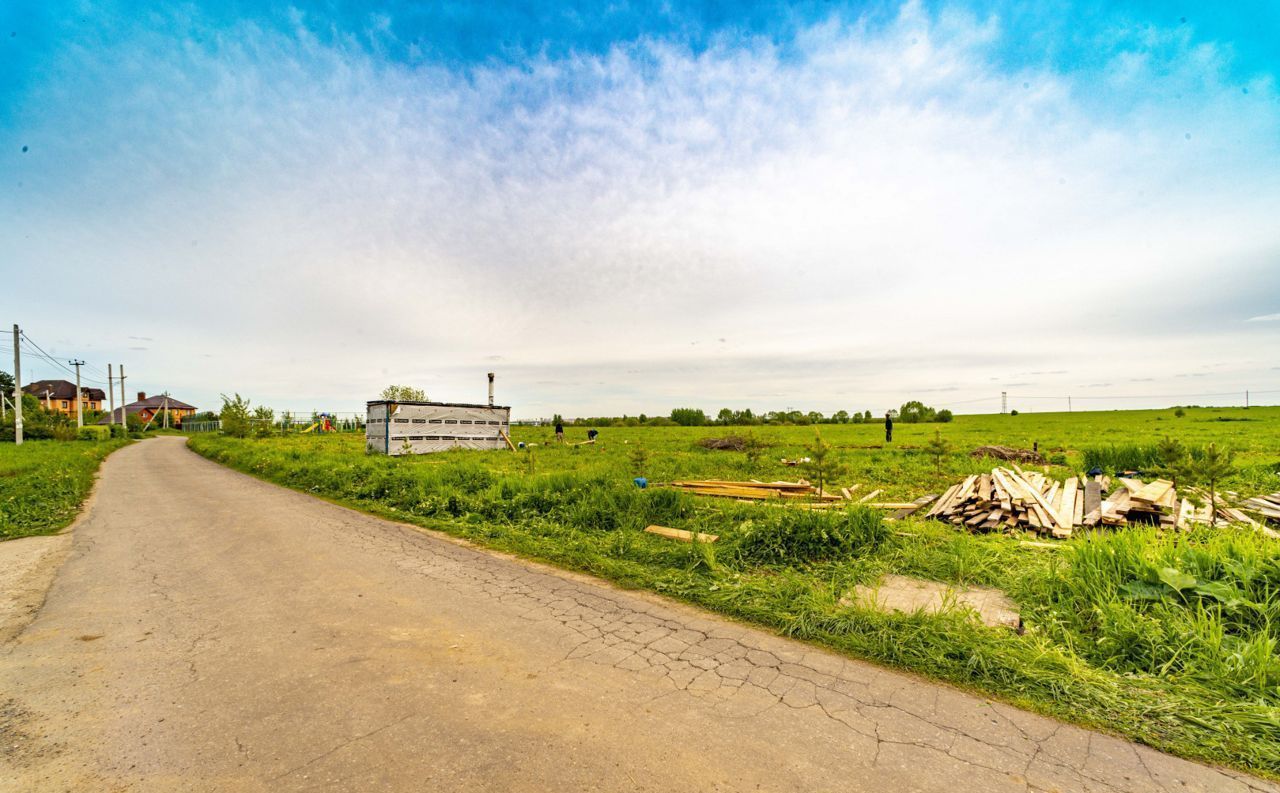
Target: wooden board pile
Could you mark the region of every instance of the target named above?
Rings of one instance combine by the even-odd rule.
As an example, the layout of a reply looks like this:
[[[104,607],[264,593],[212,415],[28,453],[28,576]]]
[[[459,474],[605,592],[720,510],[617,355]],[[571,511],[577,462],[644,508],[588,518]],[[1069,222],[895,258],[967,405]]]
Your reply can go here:
[[[839,488],[839,493],[833,493],[818,489],[802,479],[795,482],[761,482],[757,480],[741,481],[706,480],[672,482],[662,486],[671,487],[698,495],[733,499],[743,501],[787,505],[802,504],[809,508],[841,508],[856,504],[872,508],[894,510],[891,519],[900,519],[915,512],[932,502],[938,496],[928,495],[909,502],[877,502],[873,500],[883,492],[878,489],[856,499],[853,493],[861,486],[857,484]]]
[[[1259,496],[1245,500],[1242,505],[1243,509],[1258,514],[1265,520],[1276,523],[1280,523],[1280,492],[1267,495]]]
[[[976,474],[949,488],[925,516],[947,521],[972,531],[1032,531],[1057,538],[1070,537],[1074,528],[1142,524],[1185,529],[1193,522],[1217,525],[1255,522],[1239,510],[1228,506],[1219,498],[1215,515],[1211,516],[1208,495],[1188,488],[1180,495],[1171,481],[1158,479],[1149,482],[1128,478],[1117,478],[1114,489],[1108,476],[1082,479],[1075,477],[1059,482],[1036,472],[1027,472],[1015,466],[1011,469],[997,467],[988,474]]]
[[[796,482],[762,482],[755,480],[743,481],[702,480],[670,482],[667,486],[699,495],[746,500],[786,499],[825,502],[845,500],[843,495],[821,492],[803,479]]]

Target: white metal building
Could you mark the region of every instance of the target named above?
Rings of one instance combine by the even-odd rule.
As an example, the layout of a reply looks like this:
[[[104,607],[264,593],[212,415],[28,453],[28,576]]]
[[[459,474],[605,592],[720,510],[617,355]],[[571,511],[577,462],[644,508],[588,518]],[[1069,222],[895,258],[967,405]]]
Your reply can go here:
[[[397,402],[385,400],[367,402],[366,442],[368,450],[388,455],[419,454],[460,449],[508,449],[510,406],[432,402]]]

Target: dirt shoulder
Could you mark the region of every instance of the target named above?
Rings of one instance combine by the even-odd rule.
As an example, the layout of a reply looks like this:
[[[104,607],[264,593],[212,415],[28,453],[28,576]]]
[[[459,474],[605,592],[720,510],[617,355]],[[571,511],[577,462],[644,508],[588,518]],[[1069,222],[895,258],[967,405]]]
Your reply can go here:
[[[57,535],[20,538],[0,543],[0,644],[4,644],[16,637],[38,612],[58,569],[70,550],[72,538],[69,530]]]

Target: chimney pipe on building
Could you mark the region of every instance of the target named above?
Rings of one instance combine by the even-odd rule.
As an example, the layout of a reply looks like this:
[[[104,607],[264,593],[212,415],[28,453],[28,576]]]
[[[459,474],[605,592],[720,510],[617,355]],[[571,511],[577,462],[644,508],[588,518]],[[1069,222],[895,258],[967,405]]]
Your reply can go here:
[[[495,374],[491,372],[487,374],[488,380],[488,404],[491,408],[494,404],[494,386]]]
[[[137,391],[137,400],[140,402],[145,401],[146,397],[146,393],[143,391]]]

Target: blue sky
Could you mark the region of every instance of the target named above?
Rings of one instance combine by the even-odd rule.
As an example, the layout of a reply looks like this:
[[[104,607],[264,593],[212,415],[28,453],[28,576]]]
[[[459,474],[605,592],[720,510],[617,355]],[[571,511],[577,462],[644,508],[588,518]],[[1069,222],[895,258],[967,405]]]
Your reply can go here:
[[[1280,109],[1280,3],[507,3],[140,4],[18,2],[0,6],[0,266],[6,270],[0,322],[18,322],[53,355],[127,363],[138,389],[165,390],[205,407],[232,389],[279,408],[355,409],[386,382],[416,383],[443,400],[477,398],[487,370],[498,370],[501,393],[525,415],[661,411],[676,405],[882,409],[915,396],[962,410],[993,410],[1003,389],[1044,410],[1071,393],[1079,404],[1112,407],[1170,404],[1173,396],[1253,392],[1280,397]],[[58,368],[36,358],[28,373],[51,378]]]

